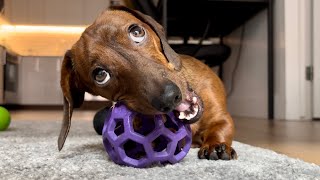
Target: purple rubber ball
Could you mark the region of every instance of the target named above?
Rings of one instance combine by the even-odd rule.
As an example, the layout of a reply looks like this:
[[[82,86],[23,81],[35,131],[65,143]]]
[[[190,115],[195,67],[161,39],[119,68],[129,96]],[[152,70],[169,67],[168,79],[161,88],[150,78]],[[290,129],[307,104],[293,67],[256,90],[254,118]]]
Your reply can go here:
[[[141,168],[160,163],[162,164],[169,163],[173,164],[178,162],[186,156],[191,146],[192,140],[191,141],[192,135],[191,130],[189,125],[183,123],[175,117],[172,112],[164,115],[143,115],[130,110],[123,103],[118,103],[110,109],[109,108],[104,125],[102,134],[104,146],[111,159],[118,164]]]

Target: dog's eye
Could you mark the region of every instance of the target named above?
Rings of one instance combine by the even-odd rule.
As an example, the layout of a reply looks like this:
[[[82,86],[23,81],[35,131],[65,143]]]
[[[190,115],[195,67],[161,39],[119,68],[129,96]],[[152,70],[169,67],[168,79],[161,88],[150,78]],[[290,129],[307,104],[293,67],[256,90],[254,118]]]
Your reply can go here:
[[[145,38],[146,33],[145,32],[143,28],[137,25],[131,25],[129,28],[129,35],[132,40],[137,43],[138,43],[142,42]]]
[[[101,85],[105,84],[109,81],[110,77],[110,74],[105,70],[101,68],[96,68],[93,72],[93,76],[95,81],[96,81],[97,84]]]

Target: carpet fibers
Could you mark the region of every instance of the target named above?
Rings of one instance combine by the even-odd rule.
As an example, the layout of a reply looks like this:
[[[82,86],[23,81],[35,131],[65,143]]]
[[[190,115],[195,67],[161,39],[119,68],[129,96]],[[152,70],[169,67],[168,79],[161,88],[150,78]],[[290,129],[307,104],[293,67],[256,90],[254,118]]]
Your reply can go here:
[[[58,153],[57,146],[57,138],[60,128],[61,122],[55,121],[13,121],[10,128],[6,131],[0,133],[0,179],[90,179],[112,179],[116,180],[127,179],[133,179],[137,180],[144,179],[177,179],[181,180],[194,179],[288,179],[320,179],[320,168],[318,165],[307,163],[297,159],[290,158],[272,151],[247,145],[237,142],[233,145],[239,156],[238,160],[226,161],[217,161],[199,160],[196,155],[198,149],[191,149],[187,156],[180,163],[173,165],[157,166],[141,169],[119,166],[110,161],[104,150],[101,136],[96,135],[92,127],[92,122],[88,121],[73,121],[70,134],[62,151]]]

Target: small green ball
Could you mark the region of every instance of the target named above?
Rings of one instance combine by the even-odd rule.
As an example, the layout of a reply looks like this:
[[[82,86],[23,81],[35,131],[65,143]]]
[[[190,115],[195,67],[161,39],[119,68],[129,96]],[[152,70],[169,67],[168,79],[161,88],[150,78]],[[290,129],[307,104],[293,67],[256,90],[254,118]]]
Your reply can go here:
[[[0,131],[4,131],[5,130],[9,127],[11,120],[9,111],[5,108],[0,106]]]

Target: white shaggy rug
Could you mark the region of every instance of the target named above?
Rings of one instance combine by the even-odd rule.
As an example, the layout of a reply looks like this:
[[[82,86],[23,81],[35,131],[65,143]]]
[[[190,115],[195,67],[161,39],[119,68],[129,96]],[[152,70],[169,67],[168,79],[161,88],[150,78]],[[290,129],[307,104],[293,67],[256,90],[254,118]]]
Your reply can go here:
[[[61,121],[13,121],[10,127],[7,131],[0,132],[0,179],[65,179],[112,179],[116,180],[127,179],[132,179],[136,180],[145,179],[177,179],[182,180],[193,179],[251,179],[255,180],[260,179],[320,179],[320,168],[318,165],[307,163],[297,159],[290,158],[272,151],[247,145],[237,142],[233,145],[239,156],[238,160],[226,161],[220,161],[198,160],[197,155],[198,149],[191,149],[187,156],[180,163],[173,165],[157,166],[149,168],[139,169],[120,166],[110,161],[103,147],[102,137],[97,135],[93,129],[91,121],[73,121],[70,134],[62,151],[58,153],[57,146],[57,137],[60,130]]]

